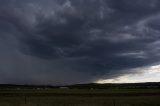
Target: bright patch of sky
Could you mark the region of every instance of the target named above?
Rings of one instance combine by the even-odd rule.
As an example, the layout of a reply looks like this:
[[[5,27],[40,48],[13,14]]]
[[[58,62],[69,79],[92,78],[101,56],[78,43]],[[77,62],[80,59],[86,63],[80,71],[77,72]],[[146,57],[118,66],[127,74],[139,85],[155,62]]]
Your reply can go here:
[[[146,68],[139,68],[135,70],[141,70],[139,71],[143,73],[137,74],[128,74],[120,76],[115,78],[109,79],[98,80],[97,83],[130,83],[145,82],[160,82],[160,65],[153,65],[155,66],[151,66]]]

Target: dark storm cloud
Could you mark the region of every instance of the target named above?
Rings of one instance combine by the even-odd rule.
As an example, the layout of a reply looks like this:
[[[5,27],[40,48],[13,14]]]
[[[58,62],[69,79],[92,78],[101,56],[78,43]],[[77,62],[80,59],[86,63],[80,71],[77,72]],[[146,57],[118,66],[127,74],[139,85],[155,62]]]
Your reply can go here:
[[[20,83],[55,84],[78,83],[91,82],[96,80],[105,75],[105,78],[110,78],[128,73],[138,73],[134,72],[126,71],[134,68],[151,65],[151,64],[159,62],[160,58],[159,51],[160,42],[159,38],[160,30],[159,32],[160,27],[159,23],[160,19],[160,9],[158,0],[91,0],[19,0],[1,0],[0,3],[0,50],[1,48],[0,57],[1,57],[0,66],[1,83]]]

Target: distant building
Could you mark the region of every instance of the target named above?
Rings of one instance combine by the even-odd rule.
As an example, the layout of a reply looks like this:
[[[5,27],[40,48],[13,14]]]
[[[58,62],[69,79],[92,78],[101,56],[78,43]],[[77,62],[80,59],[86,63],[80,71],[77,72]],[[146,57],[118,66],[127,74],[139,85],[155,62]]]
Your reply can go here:
[[[94,88],[90,88],[90,90],[94,90]]]
[[[41,90],[41,88],[37,88],[37,90]]]
[[[17,90],[20,90],[20,88],[17,88]]]
[[[70,89],[67,87],[60,87],[60,89]]]

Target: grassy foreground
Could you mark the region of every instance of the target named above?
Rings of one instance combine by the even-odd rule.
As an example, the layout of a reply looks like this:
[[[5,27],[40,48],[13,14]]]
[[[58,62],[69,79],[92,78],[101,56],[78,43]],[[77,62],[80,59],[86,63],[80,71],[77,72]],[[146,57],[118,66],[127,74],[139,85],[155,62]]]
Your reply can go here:
[[[0,106],[160,106],[160,89],[91,89],[61,89],[57,89],[53,88],[55,89],[21,89],[15,90],[17,89],[11,90],[0,90]]]

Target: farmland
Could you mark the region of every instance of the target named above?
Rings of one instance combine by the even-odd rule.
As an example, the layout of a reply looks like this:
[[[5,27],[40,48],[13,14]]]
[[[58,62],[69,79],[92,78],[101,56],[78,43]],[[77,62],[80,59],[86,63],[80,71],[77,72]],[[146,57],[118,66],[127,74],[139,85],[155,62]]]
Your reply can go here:
[[[7,87],[1,87],[0,92],[0,106],[160,106],[160,89],[158,88],[115,88],[103,89],[99,89],[75,88],[77,87],[69,88],[65,88],[35,87]]]

